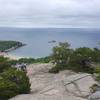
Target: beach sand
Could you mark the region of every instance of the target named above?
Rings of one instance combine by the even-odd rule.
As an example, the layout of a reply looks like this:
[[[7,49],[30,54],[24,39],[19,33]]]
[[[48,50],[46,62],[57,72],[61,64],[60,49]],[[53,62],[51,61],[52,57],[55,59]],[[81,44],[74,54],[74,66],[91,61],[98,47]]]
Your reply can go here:
[[[8,58],[12,60],[18,60],[22,58],[24,57],[22,57],[13,55],[5,53],[3,56]]]

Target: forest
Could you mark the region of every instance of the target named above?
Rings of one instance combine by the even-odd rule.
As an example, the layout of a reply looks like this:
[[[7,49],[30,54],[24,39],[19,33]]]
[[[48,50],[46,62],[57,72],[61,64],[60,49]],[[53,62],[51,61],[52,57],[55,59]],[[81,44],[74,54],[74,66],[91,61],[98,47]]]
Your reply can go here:
[[[0,41],[0,51],[3,52],[8,52],[23,46],[26,45],[18,41]]]

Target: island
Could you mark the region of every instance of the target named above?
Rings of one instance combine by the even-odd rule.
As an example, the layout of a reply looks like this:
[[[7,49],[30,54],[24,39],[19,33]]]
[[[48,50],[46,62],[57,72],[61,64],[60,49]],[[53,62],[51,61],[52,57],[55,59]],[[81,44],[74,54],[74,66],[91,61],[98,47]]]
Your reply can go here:
[[[26,45],[26,44],[21,43],[23,42],[15,41],[9,41],[11,40],[7,41],[0,40],[0,52],[9,52],[18,48]]]

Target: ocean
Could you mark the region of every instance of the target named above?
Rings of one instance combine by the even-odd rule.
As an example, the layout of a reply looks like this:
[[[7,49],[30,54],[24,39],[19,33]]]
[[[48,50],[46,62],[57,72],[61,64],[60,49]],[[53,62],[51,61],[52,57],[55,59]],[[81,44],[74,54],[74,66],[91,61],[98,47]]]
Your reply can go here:
[[[0,40],[14,40],[22,42],[28,45],[25,46],[10,52],[8,53],[15,56],[26,57],[32,57],[36,58],[48,56],[52,53],[52,47],[56,45],[60,42],[69,42],[71,44],[71,48],[86,47],[94,48],[95,47],[100,47],[98,44],[100,41],[100,29],[84,28],[13,28],[1,27],[0,30]],[[49,43],[49,41],[56,41],[56,43]]]

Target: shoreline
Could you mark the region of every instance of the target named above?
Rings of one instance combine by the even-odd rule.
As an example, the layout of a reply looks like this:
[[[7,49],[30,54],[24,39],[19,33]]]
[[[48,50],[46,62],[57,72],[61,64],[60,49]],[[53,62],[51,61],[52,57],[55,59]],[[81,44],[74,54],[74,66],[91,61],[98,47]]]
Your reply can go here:
[[[19,46],[15,46],[11,48],[4,51],[5,52],[7,53],[15,50],[20,48],[24,46],[26,46],[26,44],[22,44]]]
[[[4,57],[6,57],[12,60],[18,60],[22,58],[24,57],[22,57],[9,54],[5,54]]]
[[[24,58],[24,57],[12,55],[7,53],[8,52],[0,52],[0,56],[6,57],[12,60],[18,60],[22,58]]]
[[[22,58],[24,58],[24,57],[13,55],[8,53],[11,52],[24,46],[26,46],[26,44],[21,43],[23,42],[17,42],[20,43],[16,45],[11,47],[11,48],[3,50],[4,51],[0,51],[0,56],[6,57],[12,60],[18,60]],[[18,41],[13,41],[16,42]]]
[[[0,40],[0,51],[3,52],[7,53],[22,47],[25,46],[27,45],[23,43],[18,41],[6,40],[8,41],[4,40]]]

